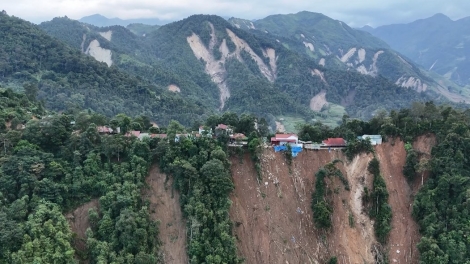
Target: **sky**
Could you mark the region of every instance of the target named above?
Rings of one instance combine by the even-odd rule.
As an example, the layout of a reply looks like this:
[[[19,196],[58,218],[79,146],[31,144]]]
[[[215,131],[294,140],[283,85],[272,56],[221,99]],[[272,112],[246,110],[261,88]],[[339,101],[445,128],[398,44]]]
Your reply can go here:
[[[330,17],[344,22],[353,27],[360,27],[367,25],[374,27],[382,25],[398,23],[407,23],[419,19],[429,17],[437,13],[442,13],[454,20],[465,17],[470,16],[470,0],[450,0],[446,1],[440,0],[0,0],[0,10],[5,10],[9,15],[13,15],[35,23],[39,23],[60,16],[65,16],[77,20],[85,16],[99,13],[109,18],[118,17],[122,19],[141,18],[157,18],[168,21],[174,21],[182,19],[194,14],[213,14],[225,17],[234,17],[248,19],[260,19],[273,14],[281,14],[296,13],[300,11],[308,11],[322,13]]]

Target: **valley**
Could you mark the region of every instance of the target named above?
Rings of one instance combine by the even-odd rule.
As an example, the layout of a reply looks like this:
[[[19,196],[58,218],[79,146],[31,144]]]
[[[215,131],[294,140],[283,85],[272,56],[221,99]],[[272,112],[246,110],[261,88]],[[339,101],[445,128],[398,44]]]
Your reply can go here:
[[[461,264],[470,260],[470,192],[470,113],[468,109],[470,94],[466,60],[468,18],[453,20],[441,14],[410,23],[357,29],[320,13],[305,11],[289,14],[277,14],[254,20],[214,15],[192,15],[161,25],[153,19],[108,19],[98,14],[75,20],[65,16],[35,24],[3,11],[0,15],[0,195],[0,264],[19,263],[283,263],[380,263]]]

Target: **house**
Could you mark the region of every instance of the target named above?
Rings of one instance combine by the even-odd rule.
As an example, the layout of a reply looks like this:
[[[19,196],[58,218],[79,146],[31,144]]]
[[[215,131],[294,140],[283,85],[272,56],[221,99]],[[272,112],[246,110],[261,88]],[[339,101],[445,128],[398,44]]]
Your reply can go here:
[[[380,135],[364,135],[357,138],[360,140],[369,140],[371,143],[371,145],[378,145],[382,144],[382,136]]]
[[[215,128],[215,136],[218,136],[223,134],[228,135],[232,134],[234,130],[227,125],[223,124],[218,124]]]
[[[295,134],[276,134],[274,138],[273,136],[271,139],[271,144],[274,145],[296,144],[298,144],[298,136]]]
[[[153,138],[158,138],[162,139],[167,138],[167,134],[151,134],[150,137]]]
[[[247,138],[243,133],[236,133],[229,136],[229,143],[232,144],[246,145],[248,140],[248,136]]]
[[[329,148],[332,147],[346,147],[346,141],[342,138],[328,138],[322,142],[324,146]]]

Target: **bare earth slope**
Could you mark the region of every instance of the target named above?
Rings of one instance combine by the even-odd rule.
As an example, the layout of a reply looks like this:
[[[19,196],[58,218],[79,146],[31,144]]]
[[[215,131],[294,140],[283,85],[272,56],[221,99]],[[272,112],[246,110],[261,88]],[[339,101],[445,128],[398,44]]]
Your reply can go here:
[[[346,160],[341,151],[303,151],[293,161],[291,174],[282,153],[275,153],[270,149],[266,149],[263,154],[262,161],[262,184],[258,185],[253,164],[246,155],[241,163],[238,157],[232,157],[232,175],[236,187],[231,197],[233,202],[230,212],[231,218],[234,223],[234,233],[237,238],[239,254],[246,259],[246,263],[326,263],[330,257],[334,256],[338,258],[339,263],[372,263],[374,259],[371,248],[375,241],[371,220],[358,207],[362,207],[361,196],[364,184],[370,181],[367,176],[367,165],[372,156],[362,155],[356,158],[351,164],[343,166],[340,162],[337,166],[346,174],[351,173],[347,176],[351,186],[351,191],[345,191],[341,182],[336,177],[326,181],[330,190],[336,190],[333,197],[334,212],[332,216],[333,228],[327,232],[315,228],[312,218],[311,198],[314,187],[315,179],[314,175],[320,167],[336,159]],[[349,226],[348,216],[351,212],[358,223],[353,227]]]
[[[241,158],[237,156],[232,156],[232,174],[235,185],[235,189],[231,196],[233,202],[230,212],[240,256],[245,258],[247,263],[325,263],[333,256],[337,257],[338,263],[375,263],[375,252],[379,245],[376,241],[373,228],[374,222],[363,209],[362,198],[364,187],[371,189],[373,179],[367,170],[368,163],[373,158],[372,154],[362,154],[355,157],[352,161],[348,162],[342,152],[334,150],[303,151],[293,160],[290,171],[283,154],[268,148],[263,151],[261,164],[262,170],[262,179],[259,185],[254,166],[248,154]],[[376,155],[380,162],[382,175],[386,182],[389,195],[389,203],[392,209],[392,229],[387,245],[383,248],[388,254],[390,263],[418,263],[419,257],[416,245],[420,238],[417,225],[411,215],[411,206],[414,193],[402,173],[406,155],[403,142],[399,140],[392,141],[375,147]],[[332,192],[333,213],[332,218],[332,228],[328,231],[317,229],[312,220],[311,198],[315,183],[315,174],[319,168],[336,159],[343,161],[336,164],[348,181],[351,190],[345,190],[344,186],[338,178],[326,178],[326,184]],[[416,149],[429,153],[434,141],[432,137],[419,137],[414,145]]]
[[[150,201],[150,209],[152,213],[152,219],[160,221],[159,230],[159,236],[162,243],[161,251],[163,254],[165,264],[175,264],[188,263],[186,248],[186,229],[185,222],[183,219],[179,199],[179,193],[175,190],[172,191],[172,179],[170,176],[168,182],[165,183],[166,175],[160,172],[157,166],[151,168],[149,176],[146,180],[151,189],[145,191],[144,198],[151,200]]]
[[[391,224],[393,229],[391,230],[388,243],[390,263],[418,263],[419,255],[415,244],[420,240],[419,227],[412,217],[412,206],[413,200],[412,191],[402,171],[406,158],[406,152],[404,148],[404,142],[399,140],[392,141],[392,143],[388,142],[375,147],[380,164],[382,175],[386,183],[389,194],[389,203],[391,206],[393,215]]]

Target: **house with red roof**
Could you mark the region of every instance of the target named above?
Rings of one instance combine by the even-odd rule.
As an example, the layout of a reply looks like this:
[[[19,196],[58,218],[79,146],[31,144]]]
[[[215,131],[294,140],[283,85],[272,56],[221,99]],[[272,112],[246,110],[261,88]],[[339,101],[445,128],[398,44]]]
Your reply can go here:
[[[224,124],[218,124],[215,128],[215,135],[218,136],[222,134],[229,135],[233,133],[233,129],[229,126]]]
[[[158,138],[162,139],[167,138],[167,134],[151,134],[150,137],[153,138]]]
[[[298,137],[296,134],[290,133],[292,134],[276,134],[275,137],[271,137],[271,144],[273,145],[277,145],[292,144],[298,144]]]
[[[342,138],[328,138],[322,142],[324,146],[329,147],[346,147],[346,141]]]

